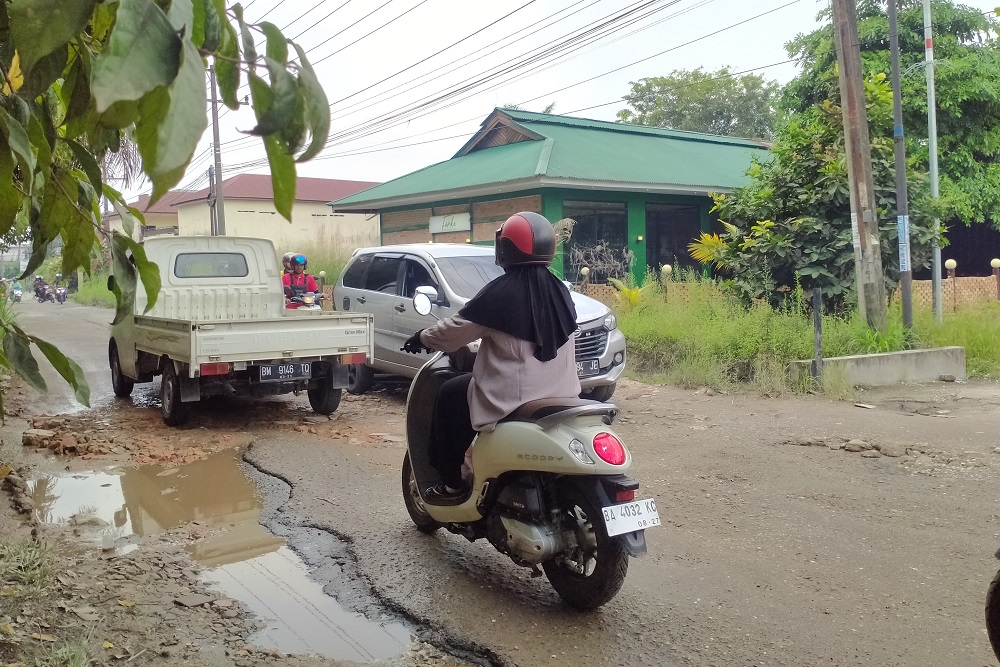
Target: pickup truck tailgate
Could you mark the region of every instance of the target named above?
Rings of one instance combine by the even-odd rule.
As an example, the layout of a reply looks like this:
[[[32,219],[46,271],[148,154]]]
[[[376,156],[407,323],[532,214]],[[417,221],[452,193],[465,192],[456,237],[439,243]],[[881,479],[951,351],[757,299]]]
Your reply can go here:
[[[329,316],[285,317],[278,319],[196,323],[194,330],[194,356],[200,364],[209,361],[208,357],[221,361],[248,361],[274,359],[325,356],[349,353],[371,354],[373,345],[373,330],[370,316]]]
[[[208,321],[198,322],[142,316],[135,316],[137,348],[157,355],[166,354],[172,358],[189,363],[194,370],[200,364],[216,361],[247,362],[316,357],[360,353],[370,356],[373,350],[373,337],[372,316],[365,314],[328,313],[323,315],[227,321]]]

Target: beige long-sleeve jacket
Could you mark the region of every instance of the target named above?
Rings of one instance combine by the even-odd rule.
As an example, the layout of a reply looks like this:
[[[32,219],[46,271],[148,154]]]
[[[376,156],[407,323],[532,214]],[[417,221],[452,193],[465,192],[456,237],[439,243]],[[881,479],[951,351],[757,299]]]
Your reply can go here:
[[[482,340],[474,366],[468,396],[472,427],[478,431],[493,431],[498,421],[525,403],[542,398],[576,398],[581,390],[575,363],[575,340],[572,336],[558,351],[555,358],[547,362],[540,361],[534,357],[534,344],[455,315],[422,331],[421,338],[423,343],[434,350],[452,352],[477,339]]]

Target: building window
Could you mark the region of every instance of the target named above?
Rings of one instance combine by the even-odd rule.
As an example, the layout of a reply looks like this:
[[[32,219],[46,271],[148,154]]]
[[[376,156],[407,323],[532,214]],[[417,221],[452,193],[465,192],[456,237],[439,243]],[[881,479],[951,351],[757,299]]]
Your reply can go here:
[[[665,264],[694,268],[701,266],[691,257],[687,246],[698,237],[702,231],[700,210],[699,206],[666,204],[648,204],[646,208],[646,266],[656,272]]]
[[[563,216],[577,221],[566,250],[565,279],[575,282],[579,281],[579,268],[592,262],[586,258],[597,255],[608,260],[591,267],[590,281],[605,283],[608,277],[624,277],[629,268],[624,258],[628,245],[627,208],[625,202],[601,202],[565,200],[563,204]],[[613,266],[621,263],[620,269]]]

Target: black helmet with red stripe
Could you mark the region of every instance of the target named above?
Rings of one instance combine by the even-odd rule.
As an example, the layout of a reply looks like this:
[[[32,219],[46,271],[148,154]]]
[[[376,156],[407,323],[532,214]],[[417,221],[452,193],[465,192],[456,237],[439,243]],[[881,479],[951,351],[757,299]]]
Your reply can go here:
[[[552,225],[544,216],[533,212],[520,212],[507,219],[496,232],[495,250],[496,264],[506,269],[514,266],[531,265],[550,266],[555,253],[556,241]]]

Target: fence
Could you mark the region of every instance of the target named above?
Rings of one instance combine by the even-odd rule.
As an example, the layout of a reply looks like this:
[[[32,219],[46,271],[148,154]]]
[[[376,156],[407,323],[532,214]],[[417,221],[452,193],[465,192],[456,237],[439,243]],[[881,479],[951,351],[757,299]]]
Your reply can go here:
[[[944,278],[942,282],[942,306],[944,311],[953,312],[960,307],[988,300],[1000,300],[998,293],[998,279],[996,275],[985,277],[966,277]],[[718,298],[722,291],[705,284],[680,282],[668,282],[665,300],[675,303],[705,302],[707,294]],[[617,292],[613,285],[586,283],[576,286],[577,291],[600,301],[611,308],[618,304]],[[932,305],[932,282],[928,280],[916,280],[912,282],[913,307],[930,309]]]
[[[987,300],[998,300],[997,275],[985,277],[951,277],[942,279],[942,309],[947,312],[953,312],[961,306],[972,304]],[[912,292],[914,307],[920,307],[931,308],[933,299],[932,290],[932,282],[928,280],[914,280]]]

